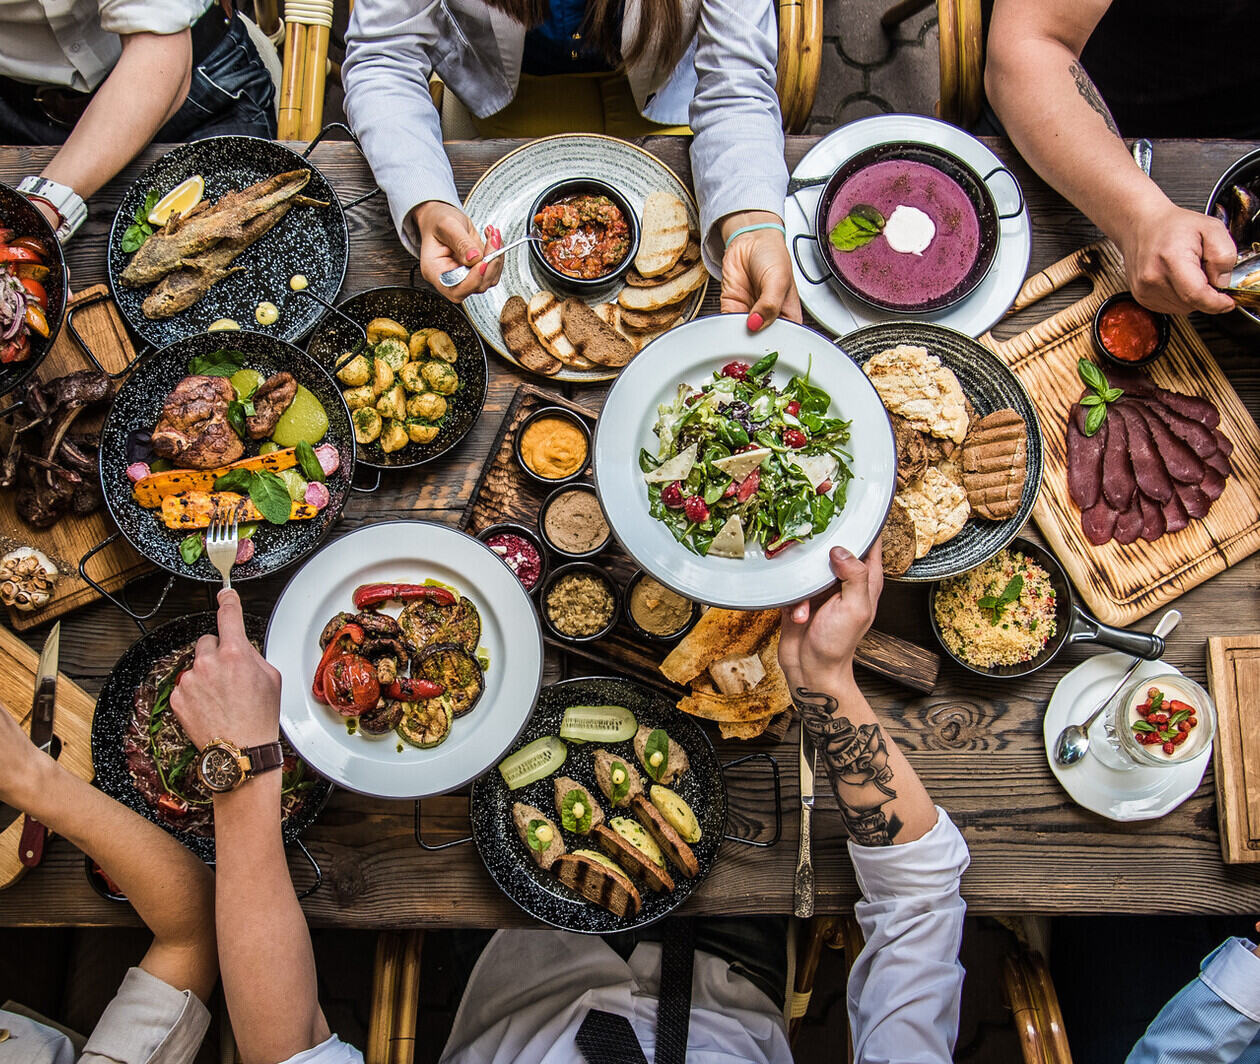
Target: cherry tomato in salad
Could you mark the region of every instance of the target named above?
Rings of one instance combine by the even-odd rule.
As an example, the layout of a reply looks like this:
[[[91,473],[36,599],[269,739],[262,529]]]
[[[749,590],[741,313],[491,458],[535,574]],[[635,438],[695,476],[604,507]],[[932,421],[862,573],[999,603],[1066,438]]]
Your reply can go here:
[[[165,793],[159,796],[157,803],[159,807],[168,812],[178,816],[185,815],[189,809],[188,803],[177,796],[169,793]]]

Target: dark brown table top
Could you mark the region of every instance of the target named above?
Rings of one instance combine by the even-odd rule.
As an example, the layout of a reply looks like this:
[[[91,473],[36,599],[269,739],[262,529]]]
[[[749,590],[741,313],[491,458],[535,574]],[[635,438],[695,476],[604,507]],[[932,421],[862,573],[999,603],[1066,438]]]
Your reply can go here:
[[[1040,718],[1056,682],[1086,654],[1069,649],[1052,665],[1025,681],[1002,684],[980,680],[947,663],[935,694],[923,696],[863,672],[863,688],[938,803],[953,815],[972,851],[962,890],[973,913],[1189,912],[1236,913],[1260,911],[1260,869],[1224,865],[1220,855],[1211,767],[1196,793],[1170,816],[1151,822],[1119,825],[1074,805],[1046,767]],[[531,921],[498,893],[470,844],[430,854],[416,846],[413,803],[374,801],[340,791],[305,838],[325,873],[323,886],[303,904],[317,924],[363,927],[523,925]],[[377,495],[353,498],[333,536],[386,517],[456,521],[522,374],[493,356],[488,398],[481,421],[448,459],[434,469],[390,477]],[[784,825],[781,843],[765,851],[726,843],[713,872],[686,909],[689,914],[790,913],[798,834],[795,727],[783,744],[718,743],[724,761],[763,746],[774,747],[783,771]],[[63,840],[54,840],[40,868],[0,896],[0,925],[135,923],[131,909],[100,900],[85,883],[81,854]],[[1260,555],[1255,555],[1178,600],[1185,619],[1170,641],[1166,660],[1203,682],[1207,636],[1260,630]],[[137,633],[131,622],[103,601],[63,619],[62,671],[93,693]],[[1099,236],[1091,224],[1036,177],[1004,141],[991,145],[1016,173],[1025,188],[1034,224],[1032,271],[1044,267]],[[1225,166],[1255,145],[1230,141],[1162,141],[1155,144],[1153,176],[1179,204],[1199,210]],[[381,196],[350,212],[351,254],[345,294],[382,284],[406,283],[412,261],[397,242]],[[859,895],[826,779],[819,778],[813,840],[818,912],[846,911]],[[90,220],[70,246],[67,257],[76,289],[105,280],[105,242],[114,209],[128,183],[162,151],[152,147],[93,200]],[[1252,339],[1222,333],[1220,323],[1197,317],[1196,324],[1254,416],[1260,415],[1260,369]],[[931,647],[924,587],[890,584],[885,592],[876,626]],[[772,821],[772,803],[759,768],[731,779],[731,831],[754,836]],[[371,187],[370,172],[352,145],[322,143],[312,157],[345,199]],[[461,193],[516,141],[483,141],[448,145]],[[453,795],[424,803],[424,835],[432,842],[467,834],[467,799]],[[52,150],[0,146],[0,179],[12,184],[44,164]],[[205,587],[178,583],[158,620],[208,608]],[[663,137],[643,142],[687,182],[691,174],[685,140]],[[266,615],[284,584],[285,575],[243,586],[246,609]],[[582,675],[585,669],[548,649],[548,677]],[[814,138],[790,137],[785,148],[790,168],[814,142]],[[597,406],[604,389],[565,387],[566,395]],[[1080,296],[1070,288],[1043,302],[1041,316]],[[295,881],[307,885],[311,874],[294,855]],[[29,637],[38,646],[45,632],[37,628]]]

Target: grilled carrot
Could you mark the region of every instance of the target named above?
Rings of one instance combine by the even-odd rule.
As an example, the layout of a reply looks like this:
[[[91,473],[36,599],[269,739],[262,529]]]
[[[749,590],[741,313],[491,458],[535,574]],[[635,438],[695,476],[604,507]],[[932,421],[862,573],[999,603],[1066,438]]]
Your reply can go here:
[[[265,520],[249,498],[234,492],[185,491],[165,496],[161,501],[161,514],[163,523],[169,528],[180,530],[196,530],[208,527],[216,513],[230,514],[234,511],[238,522],[253,522]],[[301,520],[315,518],[320,509],[305,502],[291,502],[289,520]]]
[[[133,496],[142,507],[153,509],[161,506],[165,497],[179,493],[194,491],[209,492],[218,478],[235,469],[280,471],[297,465],[296,450],[289,448],[262,455],[243,459],[231,464],[209,470],[175,469],[151,474],[136,482],[133,487]]]

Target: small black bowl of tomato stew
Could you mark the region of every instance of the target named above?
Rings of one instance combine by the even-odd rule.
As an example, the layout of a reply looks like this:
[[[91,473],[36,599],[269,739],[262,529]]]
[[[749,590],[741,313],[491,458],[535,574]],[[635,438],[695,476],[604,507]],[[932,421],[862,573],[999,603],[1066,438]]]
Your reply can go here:
[[[569,179],[552,185],[540,194],[531,206],[528,227],[543,238],[529,243],[530,256],[547,284],[577,292],[587,292],[605,287],[620,277],[631,264],[638,249],[640,234],[638,217],[625,195],[611,185],[592,179]]]
[[[1166,349],[1170,338],[1170,322],[1168,316],[1148,310],[1137,302],[1129,291],[1115,294],[1103,302],[1094,316],[1092,327],[1092,335],[1094,346],[1100,357],[1114,365],[1126,368],[1149,364],[1161,356]]]

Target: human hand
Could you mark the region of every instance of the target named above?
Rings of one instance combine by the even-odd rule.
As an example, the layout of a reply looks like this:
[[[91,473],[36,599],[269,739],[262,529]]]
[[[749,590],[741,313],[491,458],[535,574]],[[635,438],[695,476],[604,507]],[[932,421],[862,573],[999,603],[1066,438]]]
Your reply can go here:
[[[782,610],[782,624],[778,654],[780,663],[792,691],[802,687],[833,691],[844,684],[853,682],[852,671],[853,657],[858,643],[873,622],[883,583],[881,548],[878,539],[863,561],[841,547],[832,548],[829,561],[840,586]]]
[[[39,781],[44,772],[56,770],[56,761],[32,744],[28,736],[4,706],[0,704],[0,800],[18,809],[25,810],[30,807],[30,797],[40,785]]]
[[[755,332],[781,316],[796,322],[802,321],[802,312],[792,273],[790,258],[783,235],[776,229],[762,229],[737,236],[725,250],[722,265],[722,285],[720,309],[724,313],[748,313],[748,329]],[[749,212],[728,216],[722,223],[724,238],[746,225],[769,221],[782,224],[777,217],[766,212]]]
[[[234,590],[224,590],[219,593],[218,635],[207,635],[198,640],[193,667],[181,676],[171,695],[171,706],[192,742],[200,750],[213,739],[222,738],[244,747],[274,742],[278,737],[281,684],[281,674],[263,659],[251,643],[246,632],[240,599]]]
[[[1182,314],[1195,310],[1213,314],[1224,313],[1234,308],[1234,300],[1217,289],[1229,285],[1230,274],[1237,257],[1237,250],[1225,227],[1218,219],[1176,206],[1161,195],[1159,201],[1139,214],[1135,222],[1125,228],[1118,241],[1124,259],[1127,284],[1139,303],[1155,312]]]
[[[439,292],[452,302],[461,303],[467,296],[488,290],[498,282],[503,268],[502,259],[476,265],[486,252],[502,247],[502,234],[493,226],[486,226],[484,243],[470,219],[459,209],[443,201],[426,201],[413,210],[413,219],[421,238],[420,264],[422,276]],[[448,288],[440,282],[440,275],[459,266],[469,267],[469,273],[460,284]]]

